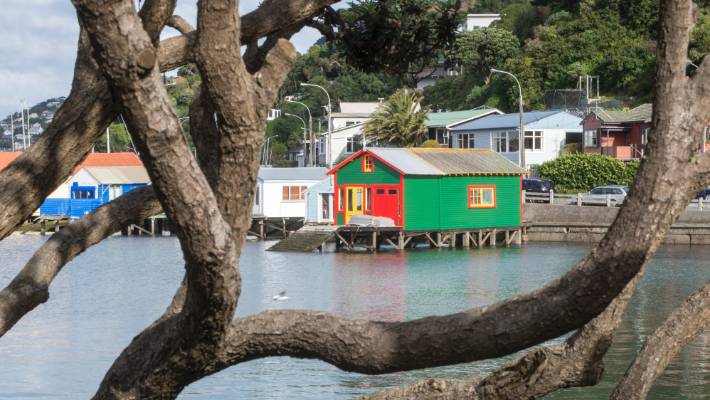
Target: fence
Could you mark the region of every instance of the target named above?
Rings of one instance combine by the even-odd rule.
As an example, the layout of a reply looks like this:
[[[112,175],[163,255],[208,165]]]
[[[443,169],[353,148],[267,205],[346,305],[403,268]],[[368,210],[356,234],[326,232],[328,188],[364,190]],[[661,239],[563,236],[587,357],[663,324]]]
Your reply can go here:
[[[557,194],[552,190],[547,193],[535,193],[523,191],[523,201],[526,203],[538,203],[562,205],[571,205],[582,206],[586,205],[612,207],[617,207],[622,205],[625,198],[619,195],[590,195],[585,193],[569,194]],[[710,199],[697,198],[691,201],[686,209],[689,211],[710,211]]]

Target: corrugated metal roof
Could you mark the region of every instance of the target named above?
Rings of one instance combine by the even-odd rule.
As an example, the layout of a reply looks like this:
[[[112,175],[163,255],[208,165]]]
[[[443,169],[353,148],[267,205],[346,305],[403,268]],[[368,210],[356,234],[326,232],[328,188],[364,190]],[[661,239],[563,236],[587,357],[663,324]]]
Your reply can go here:
[[[498,110],[490,108],[483,108],[479,109],[465,110],[460,111],[444,112],[431,112],[427,113],[426,127],[447,127],[449,125],[479,117],[492,112],[498,112]]]
[[[75,173],[82,167],[99,167],[122,166],[142,166],[143,164],[137,155],[131,152],[120,152],[116,153],[90,153],[84,161],[75,169]],[[9,164],[22,154],[22,152],[0,152],[0,170],[4,169]]]
[[[405,148],[368,148],[367,150],[396,168],[406,175],[519,175],[525,173],[518,166],[499,154],[489,149]]]
[[[514,114],[492,115],[488,116],[451,128],[452,131],[466,131],[488,129],[497,129],[516,128],[520,126],[519,113],[512,113]],[[524,113],[523,116],[524,124],[529,124],[556,114],[562,111],[534,111]]]
[[[327,168],[315,167],[291,168],[283,168],[261,167],[258,174],[258,178],[262,180],[273,180],[296,181],[319,181],[325,179],[327,172]]]
[[[367,150],[396,168],[406,175],[443,175],[442,171],[427,163],[410,151],[410,149],[400,148],[386,148],[372,147],[367,149]]]
[[[145,169],[141,166],[117,166],[112,167],[82,167],[101,184],[146,184],[150,182],[150,179]]]
[[[443,175],[519,175],[525,172],[512,162],[498,153],[488,149],[447,149],[425,148],[413,148],[409,150],[428,164],[441,171]]]
[[[640,122],[644,122],[648,123],[652,121],[653,106],[649,103],[643,104],[633,109],[626,111],[614,111],[602,109],[594,110],[592,113],[594,114],[605,123],[617,123]]]

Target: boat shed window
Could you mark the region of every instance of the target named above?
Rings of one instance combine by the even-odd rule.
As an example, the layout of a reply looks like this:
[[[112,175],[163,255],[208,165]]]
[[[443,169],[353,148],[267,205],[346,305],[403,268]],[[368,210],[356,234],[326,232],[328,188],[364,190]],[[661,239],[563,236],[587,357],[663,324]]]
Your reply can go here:
[[[282,186],[282,201],[300,201],[305,200],[305,193],[307,189],[307,186]]]
[[[362,172],[366,173],[370,173],[374,172],[374,161],[371,155],[364,155],[362,158]]]
[[[469,208],[496,208],[496,187],[492,186],[470,185],[468,188],[468,202]]]

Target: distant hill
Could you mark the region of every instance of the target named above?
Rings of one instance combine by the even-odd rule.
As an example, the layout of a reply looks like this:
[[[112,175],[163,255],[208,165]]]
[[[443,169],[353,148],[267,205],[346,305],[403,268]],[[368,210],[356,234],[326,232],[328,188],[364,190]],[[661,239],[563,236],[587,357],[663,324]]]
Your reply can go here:
[[[63,103],[66,98],[62,96],[45,100],[29,107],[29,121],[25,121],[25,126],[28,127],[28,137],[31,142],[46,129],[53,119],[56,112]],[[21,113],[19,111],[6,116],[0,122],[0,151],[10,151],[13,149],[12,142],[13,133],[11,127],[14,125],[15,150],[21,150],[23,145],[22,132],[23,134]]]

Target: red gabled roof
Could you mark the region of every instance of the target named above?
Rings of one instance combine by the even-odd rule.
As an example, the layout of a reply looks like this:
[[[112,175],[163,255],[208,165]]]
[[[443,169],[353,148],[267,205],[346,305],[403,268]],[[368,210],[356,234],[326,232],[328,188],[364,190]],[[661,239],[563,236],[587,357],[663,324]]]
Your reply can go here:
[[[140,159],[135,153],[129,152],[119,152],[117,153],[90,153],[81,165],[81,167],[93,167],[134,166],[144,166]]]
[[[116,153],[90,153],[84,161],[75,169],[75,174],[81,167],[110,167],[143,166],[143,165],[140,159],[135,153],[129,152],[120,152]],[[9,164],[22,154],[22,152],[0,152],[0,170],[4,169]]]
[[[19,152],[0,152],[0,171],[2,170],[13,161],[23,153]]]
[[[403,171],[402,171],[377,155],[367,149],[363,149],[352,155],[344,160],[327,172],[327,175],[332,175],[336,173],[340,169],[344,166],[360,156],[361,155],[366,153],[371,156],[378,160],[398,173],[403,174]]]

